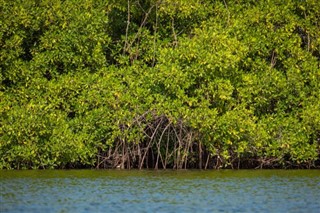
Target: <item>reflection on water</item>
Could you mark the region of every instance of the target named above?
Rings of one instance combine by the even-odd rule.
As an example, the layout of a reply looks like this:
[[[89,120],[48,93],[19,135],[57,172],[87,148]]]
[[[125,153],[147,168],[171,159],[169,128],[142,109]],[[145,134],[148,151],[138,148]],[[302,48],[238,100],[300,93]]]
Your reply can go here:
[[[1,171],[0,212],[137,212],[319,212],[320,206],[320,170],[298,170],[286,171],[282,170],[242,171],[130,171],[108,170],[73,170],[69,171]]]

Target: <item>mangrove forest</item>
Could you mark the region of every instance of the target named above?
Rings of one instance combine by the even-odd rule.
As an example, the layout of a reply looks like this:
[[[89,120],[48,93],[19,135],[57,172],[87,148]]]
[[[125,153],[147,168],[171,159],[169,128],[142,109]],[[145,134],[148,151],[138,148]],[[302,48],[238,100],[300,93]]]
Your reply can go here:
[[[320,168],[320,4],[317,0],[89,0],[0,0],[0,169],[67,169],[74,168],[173,169]]]

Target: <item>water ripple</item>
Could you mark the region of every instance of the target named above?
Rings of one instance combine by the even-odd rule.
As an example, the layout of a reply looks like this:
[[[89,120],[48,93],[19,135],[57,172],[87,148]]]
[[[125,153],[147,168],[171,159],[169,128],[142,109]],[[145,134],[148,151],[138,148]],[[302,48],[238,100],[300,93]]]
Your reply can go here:
[[[281,175],[270,172],[264,174],[251,172],[225,173],[193,171],[189,172],[158,172],[148,171],[142,172],[134,171],[130,172],[110,171],[103,173],[92,171],[84,171],[80,173],[76,171],[66,171],[52,172],[48,175],[37,172],[38,176],[31,173],[35,171],[10,175],[8,172],[2,172],[0,180],[1,186],[0,199],[1,203],[0,212],[133,212],[318,212],[320,208],[320,172],[316,171],[313,175],[296,173],[292,174],[282,170]]]

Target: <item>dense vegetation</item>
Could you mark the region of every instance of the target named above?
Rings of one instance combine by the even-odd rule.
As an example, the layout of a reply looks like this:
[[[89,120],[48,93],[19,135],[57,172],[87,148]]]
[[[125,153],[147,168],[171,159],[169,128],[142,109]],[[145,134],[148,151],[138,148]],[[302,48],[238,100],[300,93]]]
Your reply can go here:
[[[18,0],[0,0],[0,169],[47,168],[189,168],[316,168],[320,166],[320,6],[318,0],[267,0],[259,1],[237,0]]]

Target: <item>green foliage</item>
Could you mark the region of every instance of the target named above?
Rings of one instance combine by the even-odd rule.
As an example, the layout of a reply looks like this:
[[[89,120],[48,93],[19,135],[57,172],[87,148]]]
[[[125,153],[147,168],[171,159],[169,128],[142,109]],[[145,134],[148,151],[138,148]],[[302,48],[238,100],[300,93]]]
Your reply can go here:
[[[151,168],[273,168],[319,167],[320,145],[320,22],[319,5],[316,0],[300,1],[213,1],[184,0],[112,1],[73,0],[41,1],[32,0],[22,1],[0,0],[0,169],[29,169],[94,167],[99,168]]]

